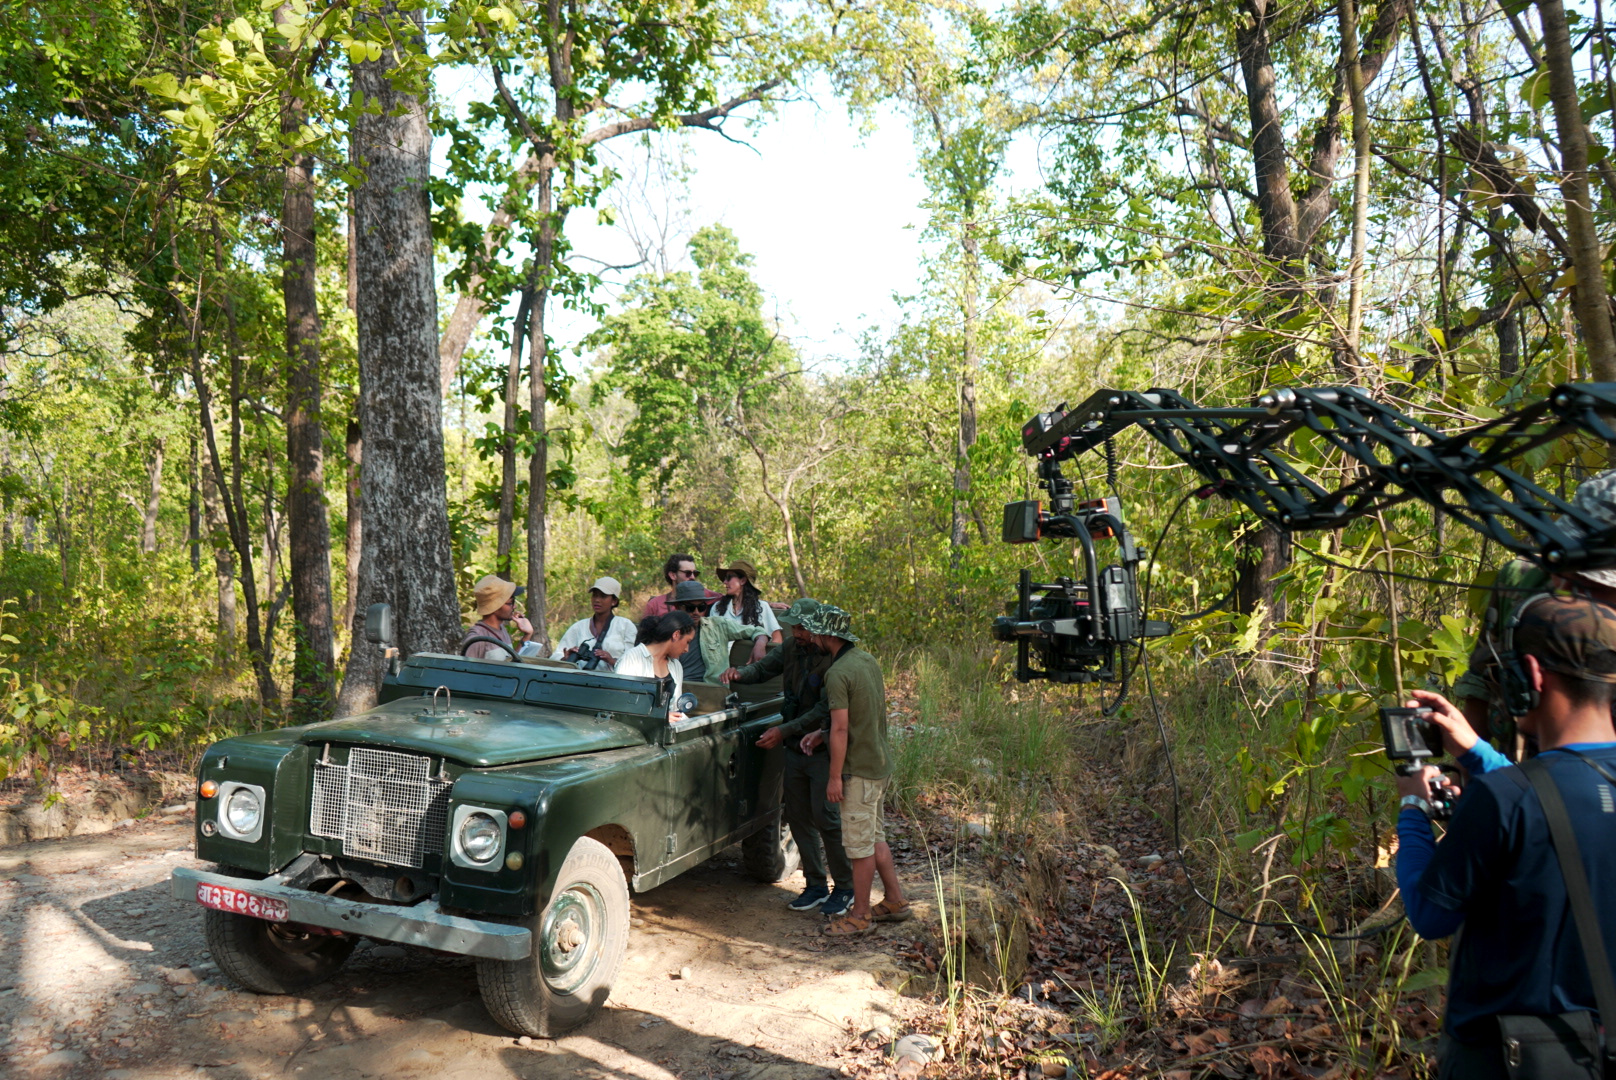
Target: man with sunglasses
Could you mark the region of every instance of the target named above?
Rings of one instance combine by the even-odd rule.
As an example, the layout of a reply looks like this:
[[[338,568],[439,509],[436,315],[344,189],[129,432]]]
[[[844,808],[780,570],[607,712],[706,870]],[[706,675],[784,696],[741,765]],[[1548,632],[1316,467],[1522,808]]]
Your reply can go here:
[[[663,567],[663,576],[670,586],[669,593],[653,596],[646,604],[643,611],[643,617],[661,617],[671,609],[675,588],[683,581],[699,581],[700,574],[693,556],[685,553],[676,553],[669,556]],[[717,594],[709,593],[704,589],[704,596],[709,602],[718,598]]]
[[[759,627],[743,625],[736,617],[707,615],[712,599],[699,581],[688,580],[677,583],[668,607],[689,613],[696,626],[696,640],[681,659],[684,681],[718,682],[719,676],[728,669],[729,643],[733,641],[753,642],[755,648],[767,647],[767,636]]]

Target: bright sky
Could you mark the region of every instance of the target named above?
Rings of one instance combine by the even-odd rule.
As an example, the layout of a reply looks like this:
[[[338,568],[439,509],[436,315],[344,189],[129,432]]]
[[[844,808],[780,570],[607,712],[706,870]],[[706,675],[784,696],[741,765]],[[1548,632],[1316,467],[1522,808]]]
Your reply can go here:
[[[634,263],[639,257],[627,225],[644,235],[647,220],[664,224],[672,268],[688,268],[683,242],[699,227],[720,222],[735,232],[743,250],[754,256],[753,274],[772,306],[770,312],[806,361],[842,361],[855,355],[858,334],[867,326],[893,327],[900,313],[893,296],[914,294],[922,278],[925,185],[916,174],[916,144],[908,121],[896,108],[877,111],[870,131],[863,133],[842,104],[826,91],[813,100],[788,103],[750,130],[732,121],[729,132],[744,145],[705,131],[654,134],[661,166],[653,165],[646,147],[630,136],[602,145],[603,157],[625,176],[605,201],[623,207],[625,220],[611,226],[599,224],[593,211],[574,212],[566,224],[578,266],[588,269]],[[558,351],[566,351],[594,327],[593,320],[552,305],[549,322]],[[1008,188],[1015,179],[1036,182],[1036,148],[1019,138],[1011,145],[1000,188]],[[600,298],[609,303],[639,268],[606,274],[613,283]],[[664,179],[669,163],[686,171],[684,183]],[[467,85],[439,85],[451,99],[469,92]],[[487,218],[477,200],[468,200],[467,211]]]
[[[839,102],[786,104],[769,121],[745,134],[746,146],[703,131],[661,138],[669,149],[681,141],[689,176],[673,207],[657,206],[658,216],[675,219],[672,259],[686,265],[682,240],[700,226],[721,222],[735,232],[744,251],[754,255],[753,275],[769,298],[783,331],[807,356],[849,356],[858,330],[869,323],[892,324],[898,313],[892,294],[912,291],[921,274],[924,184],[914,175],[914,150],[907,124],[898,115],[885,115],[878,130],[863,138]],[[568,221],[568,230],[577,253],[614,265],[634,261],[636,251],[621,228],[600,226],[583,213]],[[588,329],[587,321],[557,311],[559,339],[569,341]],[[645,152],[632,144],[623,146],[623,167],[645,168]]]

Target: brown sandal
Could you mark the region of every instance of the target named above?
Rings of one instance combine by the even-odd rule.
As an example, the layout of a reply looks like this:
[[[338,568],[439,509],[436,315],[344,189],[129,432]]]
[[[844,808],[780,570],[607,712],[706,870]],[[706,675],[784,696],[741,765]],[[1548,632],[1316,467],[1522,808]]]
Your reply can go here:
[[[832,919],[825,927],[823,932],[826,936],[839,937],[848,937],[861,935],[869,933],[873,928],[873,924],[869,918],[862,919],[851,916],[840,916]]]
[[[872,919],[876,922],[888,922],[892,923],[905,921],[911,918],[913,914],[912,904],[906,902],[899,906],[892,905],[884,899],[872,907]]]

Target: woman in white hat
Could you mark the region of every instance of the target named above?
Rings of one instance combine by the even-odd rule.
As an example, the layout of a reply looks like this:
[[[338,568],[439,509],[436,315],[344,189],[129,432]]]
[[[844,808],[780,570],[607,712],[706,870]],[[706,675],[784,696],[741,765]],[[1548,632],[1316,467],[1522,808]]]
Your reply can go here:
[[[478,581],[474,588],[475,609],[480,618],[468,629],[459,646],[462,655],[475,659],[510,660],[516,656],[515,644],[504,625],[514,621],[523,640],[532,635],[532,626],[526,617],[516,611],[515,600],[525,591],[523,587],[494,575],[487,575]]]
[[[635,642],[637,630],[633,622],[614,613],[620,602],[621,585],[615,578],[601,576],[590,588],[591,616],[577,621],[565,632],[552,655],[553,660],[574,662],[594,660],[607,671],[613,669],[618,661]]]

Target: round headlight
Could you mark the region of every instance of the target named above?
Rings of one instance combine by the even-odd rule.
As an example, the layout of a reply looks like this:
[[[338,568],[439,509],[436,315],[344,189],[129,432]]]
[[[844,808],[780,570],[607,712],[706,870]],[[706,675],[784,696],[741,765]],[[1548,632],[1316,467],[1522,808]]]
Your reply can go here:
[[[492,861],[498,853],[501,845],[502,830],[498,821],[489,814],[479,812],[466,815],[459,828],[458,841],[462,852],[471,862],[484,863]]]
[[[225,802],[224,819],[232,832],[241,835],[250,834],[256,830],[260,822],[262,811],[261,801],[255,792],[245,787],[237,787],[229,795]]]

